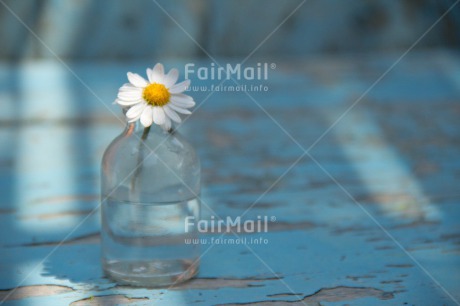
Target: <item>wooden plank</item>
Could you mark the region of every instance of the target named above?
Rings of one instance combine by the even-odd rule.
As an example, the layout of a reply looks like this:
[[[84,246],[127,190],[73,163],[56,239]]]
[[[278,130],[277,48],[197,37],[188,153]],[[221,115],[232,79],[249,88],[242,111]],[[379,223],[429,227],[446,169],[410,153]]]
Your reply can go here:
[[[0,66],[1,85],[0,94],[5,105],[0,117],[0,224],[1,236],[0,289],[6,305],[35,305],[111,303],[145,305],[160,301],[168,305],[253,303],[276,305],[308,303],[326,305],[412,304],[455,305],[453,300],[322,170],[328,171],[446,291],[459,300],[459,219],[460,128],[458,120],[460,89],[460,59],[456,54],[440,52],[416,53],[401,64],[310,151],[321,167],[306,155],[267,193],[259,198],[292,164],[304,151],[295,142],[307,149],[391,63],[391,54],[374,59],[333,58],[281,62],[270,73],[268,92],[252,93],[254,97],[295,140],[290,139],[245,93],[216,92],[180,129],[198,150],[202,161],[204,218],[211,218],[213,211],[223,217],[237,217],[256,202],[245,217],[249,219],[264,215],[275,218],[266,234],[242,234],[245,239],[266,238],[269,244],[249,245],[214,245],[203,258],[198,279],[169,290],[120,287],[103,277],[99,261],[99,212],[87,217],[98,205],[100,159],[106,146],[123,128],[115,115],[120,111],[111,103],[126,71],[141,71],[142,63],[106,64],[83,63],[70,65],[103,102],[95,97],[58,64],[49,61]],[[204,249],[219,235],[206,234]],[[194,95],[198,103],[208,95],[198,91]],[[197,84],[210,86],[214,82],[195,80]],[[168,62],[180,68],[185,62]],[[197,60],[197,65],[208,65]]]

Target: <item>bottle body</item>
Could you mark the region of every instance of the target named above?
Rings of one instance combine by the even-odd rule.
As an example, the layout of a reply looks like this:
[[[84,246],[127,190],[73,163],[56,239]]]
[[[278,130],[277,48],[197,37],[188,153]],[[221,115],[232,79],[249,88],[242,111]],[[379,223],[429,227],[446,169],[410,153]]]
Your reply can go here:
[[[175,284],[193,277],[198,272],[199,245],[192,242],[198,238],[196,225],[200,215],[200,165],[199,160],[192,146],[179,134],[174,132],[170,133],[163,131],[158,127],[152,127],[146,136],[144,129],[131,122],[122,134],[113,141],[104,154],[102,163],[101,184],[101,234],[102,264],[105,274],[119,283],[145,287],[157,287]]]

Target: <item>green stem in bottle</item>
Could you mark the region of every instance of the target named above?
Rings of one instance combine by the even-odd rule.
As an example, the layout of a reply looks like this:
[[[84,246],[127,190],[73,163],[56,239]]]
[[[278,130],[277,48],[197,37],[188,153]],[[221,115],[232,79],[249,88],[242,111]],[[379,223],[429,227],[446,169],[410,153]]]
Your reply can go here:
[[[147,138],[149,134],[150,130],[150,126],[146,127],[145,126],[143,133],[141,137],[141,141],[139,142],[138,151],[138,157],[135,171],[132,177],[131,182],[131,191],[135,190],[136,181],[138,177],[140,174],[142,168],[141,164],[142,164],[144,158],[144,154],[145,144],[143,143]]]

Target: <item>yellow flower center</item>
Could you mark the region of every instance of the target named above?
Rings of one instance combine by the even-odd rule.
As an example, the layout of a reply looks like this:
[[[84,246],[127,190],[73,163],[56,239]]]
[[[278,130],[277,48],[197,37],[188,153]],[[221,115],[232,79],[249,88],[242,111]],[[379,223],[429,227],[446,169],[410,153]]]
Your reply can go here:
[[[153,106],[162,106],[166,105],[169,101],[170,97],[170,94],[166,87],[163,84],[153,83],[148,85],[148,86],[144,88],[143,95],[144,100],[149,104]]]

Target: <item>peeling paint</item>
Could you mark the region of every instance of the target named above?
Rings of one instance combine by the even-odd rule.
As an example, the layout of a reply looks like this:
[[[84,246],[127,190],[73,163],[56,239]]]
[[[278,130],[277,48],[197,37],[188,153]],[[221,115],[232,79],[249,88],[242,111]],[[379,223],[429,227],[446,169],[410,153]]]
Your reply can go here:
[[[45,284],[43,285],[28,286],[18,287],[13,289],[7,290],[0,290],[0,300],[3,301],[17,300],[36,297],[57,295],[64,293],[73,292],[74,290],[70,287],[58,285]]]
[[[102,305],[124,305],[137,304],[140,302],[144,302],[150,300],[144,297],[138,298],[129,298],[123,295],[103,295],[101,296],[93,296],[73,302],[69,305],[74,306],[80,306],[93,305],[97,306]]]
[[[268,300],[246,303],[220,304],[225,306],[244,305],[274,305],[279,306],[296,304],[297,305],[320,305],[321,302],[327,302],[350,301],[361,298],[368,297],[374,297],[381,300],[386,300],[391,299],[394,297],[392,293],[373,288],[359,287],[342,287],[328,288],[324,288],[310,295],[305,296],[297,300],[291,300],[287,301],[279,300]],[[278,295],[270,295],[270,297],[286,296],[288,294],[280,294]]]

